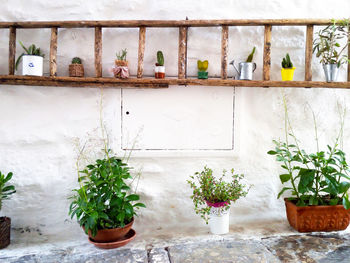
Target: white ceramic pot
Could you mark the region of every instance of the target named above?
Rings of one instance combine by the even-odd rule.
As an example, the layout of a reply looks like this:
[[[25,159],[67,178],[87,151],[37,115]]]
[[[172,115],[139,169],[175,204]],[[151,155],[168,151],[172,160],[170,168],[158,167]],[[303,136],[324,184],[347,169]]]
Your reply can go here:
[[[211,233],[220,235],[221,234],[227,234],[229,231],[229,209],[225,211],[221,208],[219,208],[211,207],[211,211],[209,219],[209,224]]]
[[[43,57],[39,56],[29,55],[24,55],[22,58],[22,74],[25,75],[42,76],[43,74]]]
[[[155,73],[165,73],[165,66],[155,66]]]

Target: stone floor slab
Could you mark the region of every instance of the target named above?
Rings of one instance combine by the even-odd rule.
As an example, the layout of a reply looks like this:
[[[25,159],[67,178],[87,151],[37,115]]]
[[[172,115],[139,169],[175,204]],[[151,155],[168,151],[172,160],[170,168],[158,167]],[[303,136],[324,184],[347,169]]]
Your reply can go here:
[[[151,263],[170,263],[169,258],[168,252],[166,249],[162,248],[153,248],[149,253],[148,258],[148,262]]]

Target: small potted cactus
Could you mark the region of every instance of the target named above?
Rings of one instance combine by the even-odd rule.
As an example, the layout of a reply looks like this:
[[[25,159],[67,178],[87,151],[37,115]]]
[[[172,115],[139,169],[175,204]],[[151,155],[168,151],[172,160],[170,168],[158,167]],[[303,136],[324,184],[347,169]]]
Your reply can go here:
[[[69,66],[69,76],[72,77],[84,77],[84,68],[82,62],[82,60],[78,57],[74,57],[72,60],[71,64]]]
[[[207,70],[208,68],[208,60],[203,61],[199,60],[197,61],[198,73],[198,79],[208,79],[208,74]]]
[[[165,78],[165,74],[164,57],[162,51],[157,51],[157,63],[155,63],[155,78]]]
[[[293,67],[293,64],[288,53],[287,53],[285,58],[283,58],[282,63],[281,62],[282,67],[281,71],[282,81],[292,81],[293,79],[293,78],[295,67]]]
[[[115,61],[115,65],[112,70],[114,74],[115,77],[118,78],[124,79],[129,77],[128,61],[126,59],[127,53],[127,49],[124,49],[117,53],[116,54],[117,58]]]
[[[17,70],[19,64],[23,57],[22,66],[22,74],[24,75],[41,76],[43,75],[43,58],[45,55],[41,52],[40,48],[38,48],[33,44],[26,48],[20,40],[19,43],[24,50],[25,52],[23,53],[18,57],[15,65],[15,69]]]

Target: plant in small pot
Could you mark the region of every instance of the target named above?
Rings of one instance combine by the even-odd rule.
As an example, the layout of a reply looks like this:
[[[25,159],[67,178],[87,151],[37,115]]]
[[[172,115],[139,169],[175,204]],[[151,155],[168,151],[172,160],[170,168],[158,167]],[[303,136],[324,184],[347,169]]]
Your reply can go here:
[[[72,60],[71,64],[69,66],[69,76],[72,77],[84,77],[84,67],[82,63],[82,60],[78,57],[74,57]]]
[[[231,171],[231,180],[227,181],[223,180],[227,177],[226,170],[223,170],[222,176],[218,178],[214,177],[212,169],[205,166],[203,171],[194,173],[187,182],[193,190],[193,193],[191,197],[195,207],[196,214],[200,214],[207,224],[209,223],[211,233],[216,234],[225,234],[229,232],[229,213],[231,202],[234,202],[240,198],[246,196],[249,190],[241,181],[245,175],[241,174],[234,174],[233,168]]]
[[[21,46],[25,51],[25,53],[22,53],[17,59],[15,66],[16,70],[18,69],[18,65],[22,59],[22,73],[23,75],[42,76],[43,74],[43,59],[45,55],[41,52],[40,48],[38,48],[33,44],[26,48],[20,40],[19,42]]]
[[[129,73],[128,62],[126,59],[127,53],[127,49],[124,49],[117,53],[116,54],[117,58],[115,61],[115,65],[112,69],[113,72],[115,77],[118,78],[125,79],[129,77]]]
[[[12,185],[8,185],[8,183],[11,179],[13,175],[11,172],[6,175],[0,172],[0,209],[1,211],[3,199],[4,200],[8,200],[12,194],[16,192],[15,187]],[[7,247],[10,243],[11,221],[12,220],[8,217],[4,216],[5,217],[0,217],[0,249]]]
[[[349,23],[350,19],[345,19],[343,20],[332,20],[332,24],[317,32],[317,36],[313,43],[313,53],[316,53],[316,57],[320,58],[320,63],[322,63],[327,83],[337,81],[338,71],[342,64],[349,62],[348,56],[344,53],[349,45],[350,37]],[[341,44],[342,39],[345,39],[345,43]]]
[[[253,58],[256,48],[255,46],[248,56],[245,62],[240,62],[239,65],[239,69],[236,68],[234,64],[234,60],[233,59],[230,63],[234,68],[238,74],[238,79],[241,80],[252,80],[253,78],[253,73],[256,69],[256,63],[252,62],[253,60]]]
[[[281,62],[282,67],[281,71],[282,81],[292,81],[293,79],[295,68],[294,66],[293,68],[293,64],[288,53],[287,53],[285,58],[283,58],[282,63]]]
[[[199,60],[197,61],[198,73],[198,79],[208,79],[208,74],[207,70],[208,68],[208,60],[203,61]]]
[[[164,57],[162,51],[157,51],[157,63],[155,63],[155,78],[159,78],[161,79],[165,78],[165,74]]]
[[[75,215],[80,225],[89,236],[89,241],[99,247],[104,248],[115,248],[124,245],[135,237],[135,231],[131,229],[137,209],[146,206],[142,203],[138,202],[140,196],[131,192],[131,188],[126,181],[132,179],[128,165],[120,159],[114,156],[110,156],[112,151],[106,150],[104,159],[97,159],[95,162],[88,165],[83,170],[78,172],[78,179],[80,186],[78,189],[74,189],[75,194],[71,198],[69,213],[72,219]]]
[[[316,122],[314,117],[317,148],[316,152],[312,153],[308,153],[300,147],[299,142],[296,138],[290,124],[286,109],[286,115],[285,126],[286,128],[285,141],[273,141],[275,145],[275,149],[268,152],[268,154],[276,156],[276,161],[281,162],[281,166],[284,171],[279,175],[282,184],[288,184],[278,193],[278,198],[286,191],[291,192],[291,197],[285,198],[286,213],[290,225],[299,232],[330,231],[334,231],[345,230],[349,224],[350,218],[350,203],[348,193],[350,186],[350,181],[349,170],[345,154],[338,146],[343,129],[343,121],[341,125],[341,130],[333,145],[327,145],[327,150],[319,150]]]

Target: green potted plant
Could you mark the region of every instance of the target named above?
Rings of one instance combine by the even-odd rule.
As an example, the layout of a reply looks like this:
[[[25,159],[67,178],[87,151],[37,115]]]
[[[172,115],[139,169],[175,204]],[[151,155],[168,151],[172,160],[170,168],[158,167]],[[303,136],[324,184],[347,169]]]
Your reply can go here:
[[[342,123],[340,132],[333,145],[328,145],[326,150],[319,150],[316,123],[315,125],[317,148],[316,152],[312,153],[308,153],[300,147],[299,143],[294,134],[288,118],[287,109],[286,108],[285,133],[285,141],[273,141],[275,145],[275,149],[268,152],[268,154],[276,156],[276,160],[281,163],[283,171],[279,176],[282,184],[288,184],[278,193],[278,199],[284,192],[290,192],[291,197],[285,198],[286,213],[290,225],[299,232],[328,231],[337,231],[346,229],[349,224],[350,218],[350,203],[348,193],[350,186],[350,181],[349,170],[345,154],[338,146],[343,127]]]
[[[97,159],[95,162],[88,165],[83,170],[78,172],[78,179],[80,186],[78,189],[74,189],[75,194],[71,197],[71,204],[69,210],[70,218],[76,217],[79,224],[89,236],[89,241],[98,246],[104,248],[111,248],[120,246],[121,242],[125,242],[121,244],[123,245],[135,237],[135,231],[131,229],[137,209],[141,207],[145,207],[144,203],[138,202],[140,196],[131,192],[131,189],[126,180],[132,179],[130,172],[130,167],[122,160],[114,156],[110,156],[111,150],[106,150],[104,159]]]
[[[115,61],[115,65],[112,70],[114,74],[115,77],[118,78],[124,79],[129,77],[128,61],[126,60],[127,54],[127,49],[122,49],[120,52],[116,53],[117,58]]]
[[[238,74],[238,79],[241,80],[252,80],[253,78],[253,74],[256,69],[256,63],[253,62],[253,58],[255,53],[256,47],[254,47],[251,52],[248,56],[245,62],[240,62],[239,65],[239,69],[236,68],[234,64],[234,60],[233,59],[230,63],[234,68]]]
[[[18,69],[18,66],[21,60],[22,59],[23,59],[22,64],[22,74],[25,75],[42,76],[43,74],[43,59],[45,55],[41,52],[40,48],[37,47],[33,44],[26,48],[20,40],[19,42],[21,46],[24,50],[25,52],[20,55],[17,59],[15,66],[16,70]]]
[[[72,77],[84,77],[84,67],[82,63],[82,60],[78,57],[74,57],[72,60],[71,64],[69,66],[69,76]]]
[[[344,53],[349,44],[350,35],[349,26],[349,19],[345,19],[343,20],[333,20],[331,25],[329,25],[323,29],[319,30],[313,43],[313,53],[316,53],[316,57],[320,58],[320,63],[322,63],[327,82],[333,82],[337,80],[338,70],[342,64],[349,62],[348,56]],[[341,44],[341,39],[345,39],[345,43]]]
[[[293,80],[294,70],[295,72],[295,67],[293,67],[293,64],[288,53],[287,52],[285,59],[284,57],[281,64],[282,66],[281,71],[282,81],[291,81]]]
[[[208,60],[203,61],[199,60],[197,61],[198,73],[198,79],[208,79],[208,74],[207,70],[208,68]]]
[[[196,214],[200,214],[207,224],[209,223],[211,233],[216,234],[224,234],[229,232],[229,211],[231,204],[238,200],[239,198],[247,195],[249,189],[246,190],[246,186],[241,181],[245,175],[241,174],[235,174],[233,168],[231,171],[231,178],[229,181],[225,181],[227,175],[224,169],[222,176],[218,178],[214,177],[212,169],[205,166],[203,171],[194,173],[187,182],[190,186],[193,192],[191,198],[194,204]]]
[[[16,186],[10,185],[8,184],[14,174],[11,172],[6,175],[0,172],[0,211],[2,207],[3,200],[8,200],[12,194],[16,192],[15,187]],[[7,247],[10,243],[11,222],[11,218],[4,216],[0,218],[0,249]]]
[[[165,74],[164,57],[162,51],[157,51],[157,63],[155,65],[155,78],[165,78]]]

